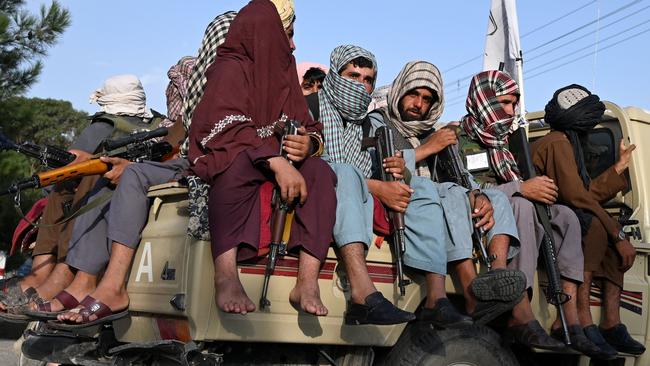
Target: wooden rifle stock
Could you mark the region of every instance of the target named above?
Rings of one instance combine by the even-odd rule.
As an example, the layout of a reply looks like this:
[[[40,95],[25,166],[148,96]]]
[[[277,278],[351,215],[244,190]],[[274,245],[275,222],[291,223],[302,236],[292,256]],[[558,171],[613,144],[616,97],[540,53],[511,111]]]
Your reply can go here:
[[[392,242],[396,258],[396,266],[398,285],[400,291],[400,295],[404,296],[406,291],[405,288],[412,281],[405,279],[403,265],[403,257],[406,247],[405,233],[404,214],[402,213],[389,210],[389,215],[393,229],[392,236]],[[376,130],[375,135],[377,143],[377,150],[380,162],[387,158],[395,155],[392,133],[389,127],[383,126]],[[383,168],[381,172],[382,181],[389,182],[395,181],[394,177],[391,173],[387,173]]]
[[[269,250],[268,259],[265,270],[262,292],[259,303],[261,309],[265,309],[272,304],[267,298],[270,278],[274,271],[276,264],[279,255],[285,255],[287,246],[289,240],[291,224],[294,213],[293,208],[294,202],[286,202],[282,200],[279,186],[274,188],[272,201],[273,211],[271,221],[271,241],[269,245]],[[288,135],[296,135],[300,126],[299,122],[294,120],[287,120],[283,134],[282,141]],[[282,148],[283,144],[281,140],[280,147],[280,153],[282,157],[286,158],[286,154]],[[289,161],[290,165],[293,162]]]
[[[143,137],[145,133],[138,133],[131,144],[124,144],[115,150],[99,154],[94,155],[88,160],[35,174],[31,177],[25,180],[14,183],[2,194],[15,193],[21,190],[31,188],[39,188],[69,180],[79,177],[106,173],[110,168],[110,164],[105,163],[98,159],[102,156],[117,157],[132,161],[152,160],[159,161],[172,152],[172,146],[167,142],[152,142],[147,140]],[[156,132],[148,138],[158,137],[163,132],[159,129],[151,132]]]

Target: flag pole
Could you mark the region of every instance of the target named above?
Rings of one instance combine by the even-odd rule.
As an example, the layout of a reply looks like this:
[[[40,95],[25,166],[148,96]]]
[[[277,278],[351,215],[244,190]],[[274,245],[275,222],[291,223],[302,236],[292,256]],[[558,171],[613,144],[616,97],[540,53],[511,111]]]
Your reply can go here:
[[[526,132],[528,132],[528,124],[525,117],[526,114],[525,103],[524,82],[523,77],[523,51],[519,50],[519,56],[516,60],[517,70],[517,82],[519,89],[520,94],[519,101],[519,111],[521,119],[520,121],[520,125],[526,125]]]

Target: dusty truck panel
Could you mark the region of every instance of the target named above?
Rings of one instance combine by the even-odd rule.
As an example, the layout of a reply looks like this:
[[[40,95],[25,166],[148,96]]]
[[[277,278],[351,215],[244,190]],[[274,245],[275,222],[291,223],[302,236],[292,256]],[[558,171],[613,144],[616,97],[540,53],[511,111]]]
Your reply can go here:
[[[128,287],[131,300],[132,324],[116,324],[119,340],[133,342],[150,340],[152,332],[145,329],[154,328],[164,321],[176,327],[186,327],[191,339],[202,340],[308,343],[318,344],[371,345],[391,346],[396,342],[405,325],[388,327],[366,326],[345,326],[343,320],[347,293],[343,271],[338,268],[334,250],[330,249],[327,260],[321,271],[319,282],[323,301],[330,311],[327,317],[316,317],[299,312],[288,301],[290,291],[294,286],[297,273],[298,258],[288,256],[279,260],[275,272],[270,281],[269,299],[273,305],[267,310],[258,310],[245,316],[218,311],[214,301],[213,268],[210,243],[187,237],[187,193],[185,188],[175,184],[167,184],[152,188],[150,195],[153,199],[148,223],[134,259]],[[368,266],[371,277],[378,289],[401,307],[414,311],[425,296],[424,287],[417,284],[409,285],[405,297],[399,297],[394,285],[395,273],[389,244],[384,242],[380,248],[373,244],[368,253]],[[260,298],[266,258],[239,265],[239,275],[248,295],[255,301]],[[155,339],[164,339],[165,334],[157,334]],[[424,280],[413,275],[416,284]],[[143,324],[145,331],[140,331],[136,324]],[[176,302],[177,307],[172,305],[173,299],[184,299]]]

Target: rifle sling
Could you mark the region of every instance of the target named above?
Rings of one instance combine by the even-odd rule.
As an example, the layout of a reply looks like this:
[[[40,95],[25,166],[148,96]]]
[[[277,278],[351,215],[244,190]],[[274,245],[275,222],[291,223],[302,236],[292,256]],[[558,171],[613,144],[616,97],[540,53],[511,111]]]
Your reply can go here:
[[[33,227],[40,228],[45,228],[52,227],[66,223],[85,213],[98,206],[108,201],[112,196],[113,192],[112,190],[103,193],[91,202],[86,204],[79,207],[73,212],[66,215],[59,220],[52,224],[38,224],[27,219],[20,207],[19,199],[14,201],[14,206],[20,217]],[[81,201],[87,197],[90,192],[88,192],[82,199]]]

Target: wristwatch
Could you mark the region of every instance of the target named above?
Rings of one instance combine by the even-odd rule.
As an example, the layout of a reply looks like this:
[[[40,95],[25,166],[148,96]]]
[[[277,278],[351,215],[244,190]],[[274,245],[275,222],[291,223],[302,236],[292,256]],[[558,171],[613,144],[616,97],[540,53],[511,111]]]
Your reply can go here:
[[[623,229],[621,228],[618,234],[618,237],[619,241],[622,241],[627,239],[627,236]]]

